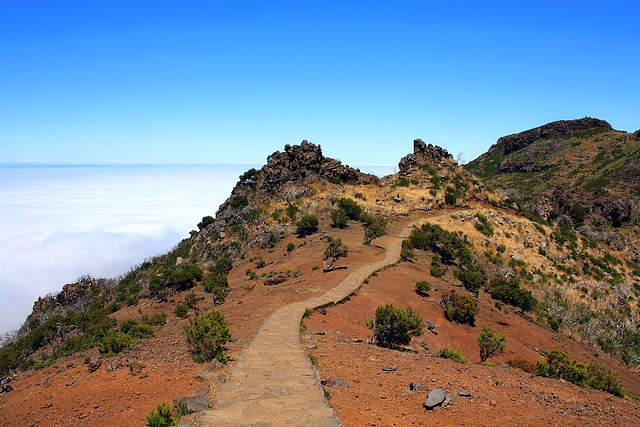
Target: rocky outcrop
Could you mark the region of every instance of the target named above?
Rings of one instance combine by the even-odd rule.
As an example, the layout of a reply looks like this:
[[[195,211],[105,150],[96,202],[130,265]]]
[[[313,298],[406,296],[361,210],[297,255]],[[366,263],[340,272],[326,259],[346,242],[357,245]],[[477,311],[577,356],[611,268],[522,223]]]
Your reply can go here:
[[[283,152],[277,151],[268,157],[266,165],[254,174],[250,181],[240,181],[237,186],[270,192],[279,188],[286,184],[298,181],[302,181],[308,178],[316,179],[320,177],[328,180],[335,179],[345,182],[354,183],[374,183],[379,180],[376,176],[363,173],[356,169],[344,165],[339,161],[324,157],[320,146],[304,140],[300,145],[286,145]]]
[[[600,211],[603,216],[608,219],[614,227],[619,227],[624,223],[633,222],[639,219],[640,204],[637,198],[626,198],[624,199],[619,199],[607,200],[605,199],[597,200],[594,204],[595,209]]]
[[[421,139],[415,139],[413,143],[414,147],[414,153],[406,156],[401,159],[398,166],[400,171],[408,171],[416,168],[421,165],[427,165],[433,167],[441,165],[453,165],[457,164],[452,155],[450,154],[444,149],[438,146],[434,146],[431,144],[426,145]]]
[[[569,135],[579,131],[583,131],[595,128],[604,128],[611,129],[611,125],[605,121],[592,118],[586,117],[582,119],[563,121],[557,121],[519,133],[502,137],[488,150],[487,154],[490,155],[497,151],[501,150],[504,156],[521,149],[540,139],[551,139]]]
[[[640,129],[638,130],[632,134],[632,135],[634,139],[634,141],[640,141]]]
[[[55,315],[65,315],[69,312],[74,311],[79,312],[86,311],[92,302],[91,292],[96,289],[109,289],[115,287],[118,281],[115,279],[96,279],[88,276],[82,278],[77,282],[64,285],[61,291],[56,294],[50,294],[44,297],[40,297],[34,303],[31,314],[27,318],[27,320],[19,330],[19,336],[23,336],[29,332],[33,324],[37,325],[42,324],[51,317]]]

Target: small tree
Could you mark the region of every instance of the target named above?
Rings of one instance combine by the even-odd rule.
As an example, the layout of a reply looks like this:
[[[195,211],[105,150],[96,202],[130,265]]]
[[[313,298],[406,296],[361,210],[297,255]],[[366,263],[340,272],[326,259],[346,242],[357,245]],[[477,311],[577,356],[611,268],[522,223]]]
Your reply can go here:
[[[368,327],[373,330],[373,341],[378,345],[382,347],[393,348],[399,345],[405,345],[410,343],[412,337],[421,335],[423,331],[423,323],[422,319],[417,312],[410,308],[404,309],[397,308],[390,304],[385,305],[381,305],[376,309],[375,319],[367,322]]]
[[[489,357],[493,357],[495,354],[504,352],[506,345],[506,337],[504,333],[497,333],[490,324],[485,324],[482,330],[477,337],[477,341],[480,349],[480,354],[481,362],[486,361]]]
[[[330,271],[334,269],[334,263],[341,257],[346,257],[348,254],[348,249],[342,242],[341,238],[333,238],[329,235],[327,238],[327,247],[324,253],[324,266],[323,271]],[[331,260],[330,264],[327,267],[326,260],[330,258]]]
[[[387,220],[383,218],[374,218],[367,226],[363,240],[363,245],[370,245],[371,241],[376,238],[383,236],[387,234],[386,226],[387,224]]]
[[[231,338],[231,334],[229,330],[227,322],[223,314],[218,311],[213,311],[209,313],[201,315],[195,315],[189,325],[185,325],[184,332],[188,344],[194,360],[199,363],[216,359],[225,364],[228,359],[224,352],[224,346]]]
[[[318,230],[318,225],[319,223],[317,215],[305,215],[297,222],[296,227],[297,225],[296,232],[301,236],[303,236],[312,234]]]

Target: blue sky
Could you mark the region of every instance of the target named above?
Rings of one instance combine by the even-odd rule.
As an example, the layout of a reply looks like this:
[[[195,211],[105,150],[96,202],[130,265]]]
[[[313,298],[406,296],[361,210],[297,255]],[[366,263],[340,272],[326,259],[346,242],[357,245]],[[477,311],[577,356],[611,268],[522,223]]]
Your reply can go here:
[[[351,164],[394,164],[411,150],[414,137],[440,145],[455,155],[461,151],[468,162],[483,152],[500,137],[556,120],[593,116],[610,122],[615,128],[632,132],[640,127],[640,26],[636,23],[640,10],[638,1],[435,2],[275,1],[11,1],[3,2],[0,25],[0,161],[168,163],[263,163],[268,154],[305,139],[321,144],[325,154]]]

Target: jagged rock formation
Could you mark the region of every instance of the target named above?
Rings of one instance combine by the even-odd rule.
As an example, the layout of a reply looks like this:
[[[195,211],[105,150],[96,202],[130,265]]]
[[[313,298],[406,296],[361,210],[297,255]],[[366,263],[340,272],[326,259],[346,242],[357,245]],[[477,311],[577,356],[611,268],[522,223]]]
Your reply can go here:
[[[513,152],[521,149],[540,139],[551,139],[572,134],[579,131],[588,130],[594,128],[604,128],[611,129],[611,125],[605,121],[592,118],[586,117],[582,119],[564,121],[557,121],[519,133],[502,137],[488,150],[487,154],[490,155],[497,151],[502,150],[503,154],[507,155]]]
[[[427,145],[420,139],[415,139],[413,143],[414,145],[414,153],[406,156],[401,159],[398,166],[400,171],[408,171],[424,164],[434,167],[440,165],[456,165],[457,163],[453,158],[453,156],[444,149],[438,146],[434,146],[431,144]]]

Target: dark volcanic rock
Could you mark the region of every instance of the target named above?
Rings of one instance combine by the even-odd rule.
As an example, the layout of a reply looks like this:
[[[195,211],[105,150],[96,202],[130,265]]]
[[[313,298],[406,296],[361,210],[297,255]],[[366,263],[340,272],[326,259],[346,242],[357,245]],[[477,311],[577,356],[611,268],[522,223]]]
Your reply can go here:
[[[498,150],[502,150],[503,154],[505,155],[521,149],[540,139],[551,139],[572,134],[573,133],[599,127],[611,129],[611,125],[605,121],[587,117],[586,118],[566,121],[557,121],[519,133],[499,138],[497,142],[489,149],[487,154],[491,155]]]
[[[101,364],[101,359],[99,358],[94,358],[96,359],[92,359],[88,364],[88,371],[91,373],[96,371],[100,368]]]
[[[283,152],[277,151],[268,157],[267,164],[259,170],[252,169],[243,174],[233,191],[233,196],[221,205],[216,215],[216,222],[208,226],[206,232],[222,232],[226,226],[235,222],[242,222],[245,216],[255,210],[257,205],[271,199],[279,193],[283,200],[293,200],[299,197],[312,195],[313,191],[309,187],[307,181],[327,180],[355,184],[377,183],[379,179],[374,175],[363,173],[336,160],[324,157],[320,146],[304,140],[300,145],[286,145]],[[240,196],[247,197],[248,203],[237,204],[233,200]]]
[[[432,167],[439,165],[457,164],[452,155],[450,154],[444,149],[438,146],[433,146],[432,144],[426,145],[420,138],[413,141],[414,147],[414,153],[403,157],[399,163],[399,169],[402,171],[406,171],[418,167],[419,165],[426,164]]]

